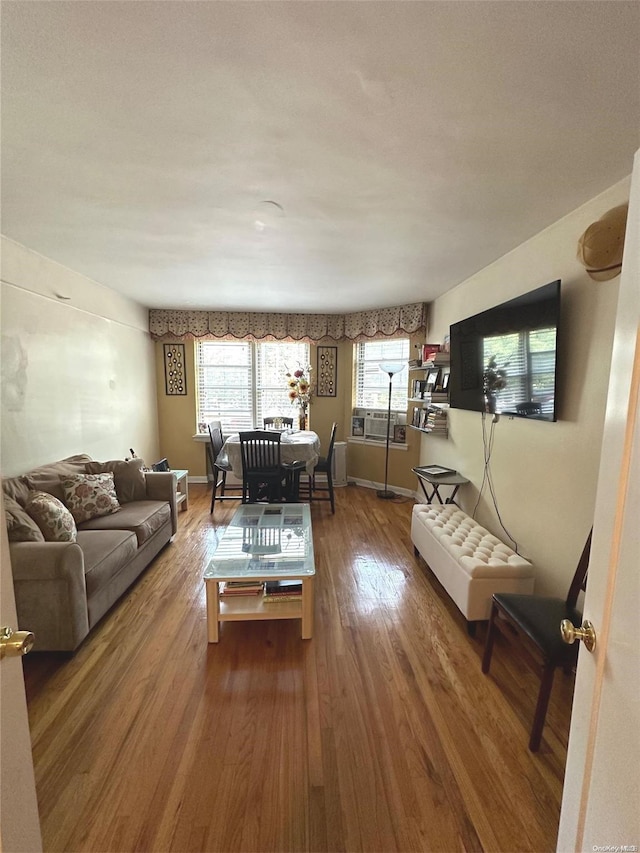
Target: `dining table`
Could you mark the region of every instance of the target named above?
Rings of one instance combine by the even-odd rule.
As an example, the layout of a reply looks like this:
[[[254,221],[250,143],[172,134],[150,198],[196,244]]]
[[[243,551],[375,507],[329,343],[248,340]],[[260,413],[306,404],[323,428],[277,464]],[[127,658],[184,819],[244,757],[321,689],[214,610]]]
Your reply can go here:
[[[318,435],[310,430],[288,430],[281,430],[281,462],[286,465],[295,462],[304,462],[307,473],[312,475],[320,455],[320,441]],[[230,467],[233,473],[238,479],[242,479],[242,459],[239,433],[233,433],[227,437],[216,461],[223,467]]]

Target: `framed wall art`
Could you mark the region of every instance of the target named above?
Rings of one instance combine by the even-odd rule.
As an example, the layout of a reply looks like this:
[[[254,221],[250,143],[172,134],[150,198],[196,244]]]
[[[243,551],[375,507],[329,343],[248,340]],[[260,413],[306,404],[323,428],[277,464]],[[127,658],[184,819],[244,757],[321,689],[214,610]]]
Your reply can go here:
[[[331,346],[317,346],[317,375],[316,392],[318,397],[337,397],[337,347]]]
[[[165,387],[166,395],[173,396],[187,396],[187,390],[185,364],[185,345],[181,343],[163,345],[164,353]]]

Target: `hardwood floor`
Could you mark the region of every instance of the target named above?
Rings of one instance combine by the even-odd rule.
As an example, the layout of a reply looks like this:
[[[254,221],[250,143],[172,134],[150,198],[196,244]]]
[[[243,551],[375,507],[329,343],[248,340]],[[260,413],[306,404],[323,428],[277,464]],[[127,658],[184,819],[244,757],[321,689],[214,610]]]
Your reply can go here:
[[[458,611],[413,551],[409,531],[412,502],[378,500],[374,491],[350,486],[336,490],[336,515],[325,502],[311,507],[317,568],[315,638],[301,641],[299,621],[225,623],[217,645],[207,645],[203,567],[238,504],[216,506],[215,521],[209,515],[210,494],[203,487],[191,486],[189,511],[180,514],[178,535],[73,656],[31,655],[24,662],[43,839],[46,851],[542,851],[555,850],[573,680],[558,674],[539,754],[526,749],[538,686],[537,675],[509,650],[503,638],[496,641],[491,676],[483,676],[480,668],[484,631],[470,639]]]

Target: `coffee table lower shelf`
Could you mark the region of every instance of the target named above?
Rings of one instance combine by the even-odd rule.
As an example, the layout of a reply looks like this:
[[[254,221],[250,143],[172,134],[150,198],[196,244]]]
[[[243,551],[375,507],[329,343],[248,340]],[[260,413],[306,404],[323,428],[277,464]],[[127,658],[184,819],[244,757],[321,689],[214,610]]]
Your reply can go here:
[[[219,623],[227,621],[242,621],[292,619],[302,619],[302,639],[311,639],[313,632],[314,602],[314,576],[302,578],[302,595],[299,600],[290,600],[271,602],[265,602],[264,594],[228,597],[219,597],[219,579],[205,579],[207,606],[208,643],[217,643],[219,639]],[[266,578],[253,578],[259,580],[266,580]],[[270,574],[269,579],[274,578]]]

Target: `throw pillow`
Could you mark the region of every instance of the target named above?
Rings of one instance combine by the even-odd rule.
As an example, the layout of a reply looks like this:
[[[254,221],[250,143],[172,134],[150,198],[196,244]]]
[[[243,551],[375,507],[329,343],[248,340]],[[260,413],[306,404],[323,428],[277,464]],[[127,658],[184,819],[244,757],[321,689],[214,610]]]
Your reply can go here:
[[[100,473],[98,474],[80,474],[62,477],[61,482],[65,498],[65,502],[77,525],[93,518],[110,514],[118,510],[120,506],[115,489],[113,473]]]
[[[113,460],[105,462],[89,462],[86,466],[86,472],[91,474],[106,473],[112,473],[114,477],[115,488],[118,499],[121,504],[146,499],[146,480],[143,470],[144,460],[138,457],[127,460]]]
[[[76,541],[76,526],[71,513],[57,498],[45,492],[34,491],[30,493],[25,509],[28,514],[38,525],[46,541]]]
[[[30,541],[36,541],[41,542],[45,540],[42,532],[35,521],[28,514],[14,499],[5,495],[4,501],[8,539],[13,542]]]
[[[92,461],[90,457],[84,454],[80,454],[36,468],[25,475],[25,480],[30,490],[46,492],[53,495],[61,501],[65,502],[64,493],[60,482],[63,477],[84,473],[86,469],[86,463]]]

